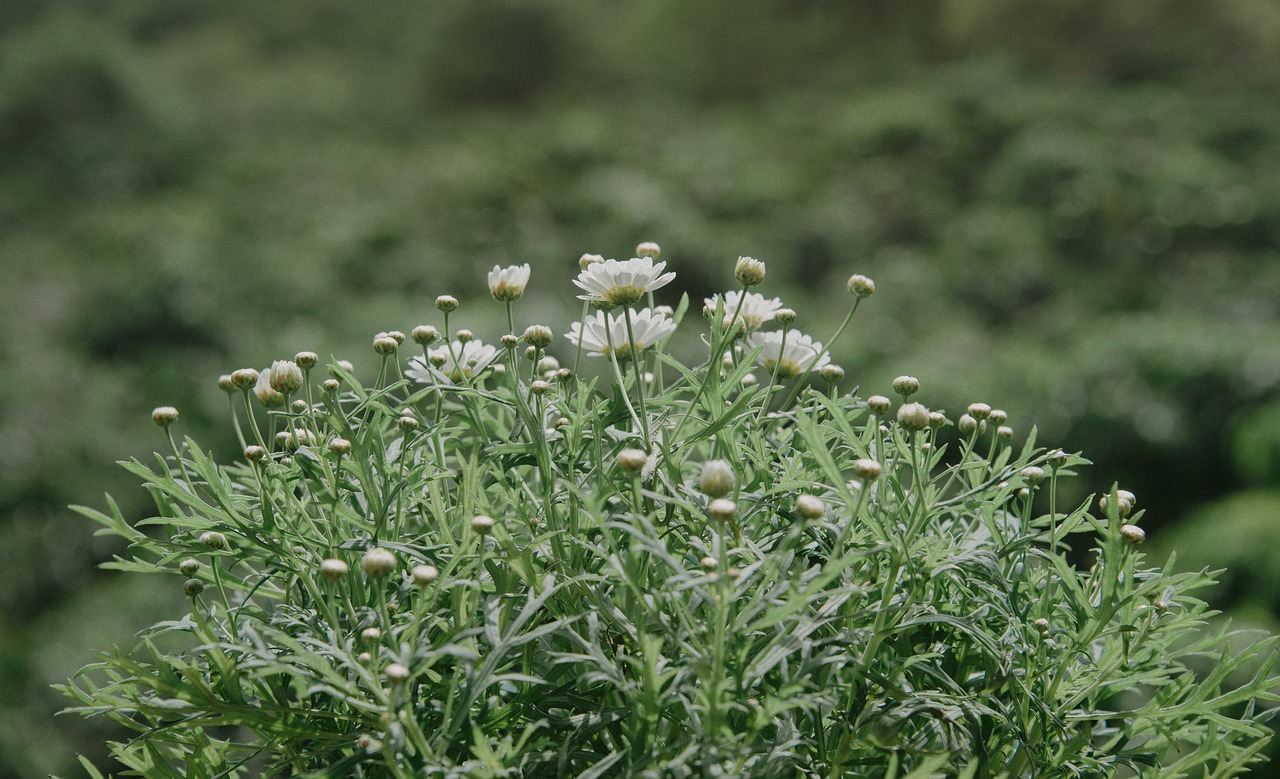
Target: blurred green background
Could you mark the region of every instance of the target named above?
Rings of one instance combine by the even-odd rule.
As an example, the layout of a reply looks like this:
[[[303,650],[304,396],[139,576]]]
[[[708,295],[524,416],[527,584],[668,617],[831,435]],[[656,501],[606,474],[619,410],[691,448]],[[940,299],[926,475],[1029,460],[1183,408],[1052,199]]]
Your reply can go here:
[[[446,291],[464,299],[458,319],[488,340],[500,334],[500,309],[484,293],[483,271],[495,264],[531,262],[535,278],[517,316],[564,327],[578,311],[570,281],[584,251],[626,258],[639,240],[655,240],[695,299],[728,286],[739,253],[767,261],[767,287],[800,313],[799,327],[825,339],[849,304],[843,280],[860,271],[879,284],[834,355],[864,392],[886,392],[892,375],[919,375],[926,404],[955,411],[978,399],[1008,410],[1020,437],[1038,424],[1042,442],[1085,451],[1098,464],[1077,480],[1071,500],[1119,484],[1137,493],[1157,557],[1177,547],[1184,565],[1231,568],[1215,595],[1242,620],[1273,627],[1280,599],[1280,369],[1280,5],[1272,1],[902,0],[898,2],[483,0],[464,2],[297,0],[6,0],[0,4],[0,365],[0,777],[74,776],[77,751],[103,763],[104,724],[53,714],[65,703],[47,687],[181,602],[178,584],[95,571],[116,550],[65,506],[116,496],[129,517],[148,516],[146,495],[113,461],[148,454],[163,442],[147,415],[156,404],[180,406],[180,429],[226,457],[235,455],[217,375],[310,349],[373,369],[372,333],[439,321],[430,301]]]

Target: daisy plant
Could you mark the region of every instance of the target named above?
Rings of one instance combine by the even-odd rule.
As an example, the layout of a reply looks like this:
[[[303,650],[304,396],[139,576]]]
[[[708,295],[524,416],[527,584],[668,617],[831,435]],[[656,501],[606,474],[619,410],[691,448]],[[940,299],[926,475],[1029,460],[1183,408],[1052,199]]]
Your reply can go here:
[[[1033,429],[1019,439],[1005,412],[978,401],[957,413],[926,407],[929,391],[910,375],[867,397],[840,388],[846,373],[827,354],[875,286],[864,275],[850,278],[850,312],[825,342],[794,329],[795,312],[751,289],[766,282],[765,262],[745,256],[731,266],[739,287],[707,299],[707,352],[689,363],[665,352],[690,303],[657,304],[675,278],[648,242],[624,262],[585,254],[576,279],[584,315],[566,328],[517,321],[530,266],[494,267],[489,292],[507,311],[508,331],[486,342],[458,324],[460,301],[444,294],[435,303],[441,321],[376,334],[367,359],[321,361],[314,351],[219,377],[242,450],[228,457],[181,436],[181,408],[163,404],[151,416],[165,434],[160,455],[124,463],[154,497],[154,515],[126,518],[115,505],[75,508],[129,547],[105,567],[180,591],[189,606],[142,631],[130,645],[109,647],[63,687],[78,715],[107,718],[121,727],[110,767],[84,763],[87,774],[157,777],[874,777],[1234,777],[1258,762],[1278,703],[1275,638],[1227,626],[1196,596],[1212,579],[1143,556],[1148,528],[1137,496],[1102,482],[1094,499],[1061,506],[1059,483],[1084,473],[1085,457],[1040,445]]]

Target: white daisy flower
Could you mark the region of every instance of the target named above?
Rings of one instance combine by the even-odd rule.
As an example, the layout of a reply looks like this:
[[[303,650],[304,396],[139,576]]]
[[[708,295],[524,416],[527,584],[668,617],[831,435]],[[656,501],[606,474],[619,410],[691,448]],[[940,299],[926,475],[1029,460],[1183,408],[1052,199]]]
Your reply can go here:
[[[451,382],[458,383],[478,375],[498,357],[499,353],[497,348],[476,340],[463,343],[455,339],[449,346],[442,346],[428,351],[428,361],[419,356],[410,360],[411,367],[406,370],[406,376],[422,383],[436,383],[441,377]]]
[[[644,257],[621,261],[611,259],[586,265],[573,283],[587,293],[577,297],[598,304],[601,309],[634,304],[645,294],[668,284],[675,276],[674,272],[662,273],[666,266],[665,262],[654,263],[652,258]]]
[[[741,291],[730,291],[723,295],[724,325],[727,329],[731,324],[733,315],[741,299],[741,309],[738,314],[744,321],[747,330],[756,330],[764,324],[773,320],[777,312],[782,309],[782,301],[776,297],[769,299],[758,293],[745,293],[745,300]],[[710,311],[714,312],[721,297],[719,294],[703,300]]]
[[[629,341],[625,317],[598,311],[584,323],[574,322],[566,336],[571,343],[585,347],[591,356],[616,356],[620,361],[653,345],[674,332],[676,325],[670,318],[646,308],[632,315],[632,328],[635,338],[634,342]],[[613,350],[609,349],[612,338]]]
[[[748,336],[746,345],[748,349],[763,348],[757,358],[761,364],[771,375],[776,367],[779,378],[790,378],[798,375],[809,369],[818,370],[831,362],[821,343],[813,340],[810,336],[793,330],[785,332],[785,345],[783,341],[784,331],[753,333]]]
[[[502,302],[509,302],[517,300],[522,296],[531,274],[530,265],[528,263],[518,266],[513,265],[501,269],[497,264],[488,274],[488,284],[491,295],[496,300]]]

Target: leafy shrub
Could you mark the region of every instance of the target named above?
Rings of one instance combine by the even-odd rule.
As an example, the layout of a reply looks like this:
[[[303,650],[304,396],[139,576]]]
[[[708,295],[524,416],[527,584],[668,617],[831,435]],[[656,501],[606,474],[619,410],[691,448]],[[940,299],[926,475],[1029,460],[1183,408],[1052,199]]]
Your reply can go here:
[[[493,271],[490,291],[505,304],[509,331],[495,348],[456,328],[458,301],[442,295],[443,326],[377,334],[380,371],[368,386],[336,359],[323,382],[315,353],[222,377],[245,461],[220,465],[193,440],[172,437],[177,409],[158,408],[152,418],[167,432],[168,455],[124,464],[151,491],[158,515],[130,524],[118,509],[79,509],[133,549],[107,568],[160,575],[190,595],[191,613],[147,629],[136,647],[111,651],[65,686],[81,714],[111,717],[139,734],[112,747],[117,761],[145,777],[239,776],[257,772],[312,776],[940,776],[1079,776],[1145,773],[1233,776],[1263,747],[1275,697],[1273,639],[1233,643],[1226,628],[1206,630],[1207,607],[1193,595],[1210,577],[1144,567],[1134,496],[1122,490],[1060,511],[1056,489],[1085,459],[1014,440],[1005,413],[978,402],[951,416],[916,403],[917,379],[895,380],[901,401],[843,393],[824,346],[791,327],[797,313],[751,292],[765,265],[743,257],[735,269],[743,288],[707,301],[706,356],[690,367],[664,351],[690,305],[686,294],[675,311],[654,304],[653,291],[672,280],[650,244],[624,264],[583,257],[583,314],[555,359],[550,328],[514,326],[529,267]],[[841,334],[875,285],[856,275]],[[1077,569],[1066,554],[1075,537],[1096,544],[1091,565]],[[585,379],[592,356],[606,370]]]

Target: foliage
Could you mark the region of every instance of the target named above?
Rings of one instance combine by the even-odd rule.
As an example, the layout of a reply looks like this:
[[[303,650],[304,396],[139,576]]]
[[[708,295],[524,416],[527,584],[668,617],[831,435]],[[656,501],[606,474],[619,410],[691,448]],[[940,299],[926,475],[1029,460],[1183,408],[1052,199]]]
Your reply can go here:
[[[129,552],[105,567],[184,588],[192,610],[144,631],[137,646],[108,652],[64,688],[82,714],[109,717],[139,734],[112,747],[116,760],[145,777],[241,776],[261,772],[302,776],[942,776],[1236,775],[1258,755],[1275,702],[1275,641],[1208,626],[1213,612],[1194,595],[1210,577],[1145,566],[1132,495],[1112,487],[1095,514],[1090,501],[1059,509],[1059,485],[1087,461],[1028,441],[1016,448],[1004,413],[977,402],[951,419],[916,402],[917,379],[895,380],[901,403],[838,391],[839,374],[782,313],[781,345],[752,333],[745,301],[726,311],[724,297],[708,305],[704,355],[688,365],[635,333],[630,308],[616,314],[620,334],[558,351],[567,366],[603,353],[604,376],[591,379],[546,355],[550,331],[510,326],[497,360],[456,326],[469,309],[442,299],[444,346],[429,348],[439,331],[423,326],[412,331],[424,354],[405,365],[410,343],[401,333],[379,333],[377,378],[367,385],[338,360],[322,384],[311,353],[275,363],[255,390],[253,371],[222,377],[245,459],[222,465],[193,439],[172,437],[175,409],[156,409],[170,453],[124,464],[156,501],[157,515],[131,524],[117,507],[78,510],[129,543]],[[634,300],[664,282],[654,273],[631,282],[632,261],[603,270],[603,300]],[[1094,544],[1091,564],[1079,569],[1066,556],[1071,538]],[[688,295],[675,312],[649,309],[636,318],[684,318]],[[837,338],[873,286],[856,276],[859,292]]]
[[[883,386],[901,365],[916,365],[938,407],[960,409],[972,396],[994,399],[1068,449],[1079,449],[1142,497],[1153,538],[1203,504],[1247,485],[1274,488],[1277,474],[1221,434],[1233,422],[1255,419],[1249,451],[1264,452],[1280,427],[1268,414],[1280,390],[1280,221],[1278,11],[1270,0],[1055,2],[1018,14],[1006,0],[903,0],[894,4],[659,0],[642,4],[539,0],[432,3],[392,0],[365,7],[332,1],[8,0],[0,5],[0,305],[8,380],[0,384],[0,433],[8,444],[0,485],[0,713],[0,777],[68,772],[66,756],[103,740],[93,721],[53,720],[59,702],[46,688],[84,662],[83,618],[123,638],[164,610],[91,566],[121,550],[114,538],[91,539],[65,505],[110,490],[128,517],[144,512],[148,497],[108,462],[150,452],[150,440],[131,421],[151,406],[183,397],[184,429],[225,460],[237,447],[219,420],[224,399],[208,380],[234,359],[253,364],[316,342],[353,355],[363,333],[415,318],[422,295],[477,292],[475,264],[531,261],[540,271],[571,262],[583,245],[607,253],[648,234],[662,235],[696,297],[720,287],[725,251],[758,251],[789,300],[832,282],[852,260],[882,281],[885,305],[869,310],[835,355],[862,386]],[[545,290],[536,276],[528,297],[548,321],[572,315]],[[805,322],[839,318],[836,305],[805,299]],[[1062,483],[1063,501],[1083,501],[1087,486]]]

